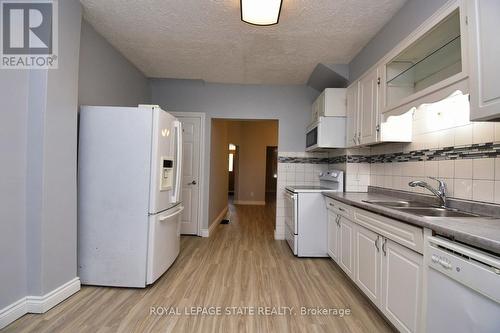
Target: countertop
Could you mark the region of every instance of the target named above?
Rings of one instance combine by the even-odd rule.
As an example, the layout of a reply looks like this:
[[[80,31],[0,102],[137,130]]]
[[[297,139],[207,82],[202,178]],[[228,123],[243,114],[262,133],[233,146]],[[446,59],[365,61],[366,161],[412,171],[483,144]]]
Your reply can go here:
[[[335,192],[338,190],[323,186],[287,186],[286,189],[290,191],[295,193],[306,192],[312,192],[310,193],[320,192],[324,193],[329,192]]]
[[[347,192],[326,192],[322,195],[344,203],[410,224],[421,227],[430,229],[441,235],[452,237],[456,240],[472,246],[500,254],[500,219],[496,218],[488,218],[476,217],[472,218],[430,217],[424,217],[406,213],[393,209],[369,203],[363,202],[363,200],[385,200],[390,201],[402,199],[397,197],[374,192],[361,193]]]

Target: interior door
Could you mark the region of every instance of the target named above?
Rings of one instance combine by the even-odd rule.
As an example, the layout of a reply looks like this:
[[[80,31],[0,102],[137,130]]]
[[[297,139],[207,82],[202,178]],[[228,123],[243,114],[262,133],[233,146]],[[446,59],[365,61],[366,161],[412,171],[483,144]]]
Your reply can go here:
[[[186,117],[177,115],[178,120],[182,123],[183,145],[182,184],[182,201],[184,208],[181,218],[181,234],[187,234],[194,235],[198,234],[200,189],[199,185],[200,165],[201,160],[200,149],[201,117]]]
[[[359,99],[360,129],[361,135],[360,144],[366,144],[375,143],[377,140],[377,128],[378,106],[378,69],[374,69],[362,78],[359,82]]]

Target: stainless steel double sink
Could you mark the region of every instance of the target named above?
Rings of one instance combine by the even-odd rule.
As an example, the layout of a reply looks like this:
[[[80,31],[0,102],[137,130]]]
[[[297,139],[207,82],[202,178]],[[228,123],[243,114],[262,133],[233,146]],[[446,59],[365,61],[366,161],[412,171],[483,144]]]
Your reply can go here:
[[[469,218],[476,217],[482,217],[482,216],[449,208],[445,208],[427,204],[415,201],[409,201],[397,200],[393,201],[377,200],[362,200],[364,202],[385,207],[393,209],[410,214],[427,217],[465,217]]]

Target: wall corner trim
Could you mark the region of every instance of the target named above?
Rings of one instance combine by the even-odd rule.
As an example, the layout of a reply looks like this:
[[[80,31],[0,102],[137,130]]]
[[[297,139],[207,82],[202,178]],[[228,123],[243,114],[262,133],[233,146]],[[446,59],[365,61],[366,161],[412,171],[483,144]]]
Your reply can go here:
[[[275,229],[274,234],[274,239],[277,240],[285,240],[285,236],[284,233],[279,231]]]
[[[80,290],[81,286],[80,279],[77,277],[42,296],[30,296],[24,297],[0,310],[0,330],[19,318],[28,313],[44,313],[74,294]]]
[[[226,205],[220,213],[212,222],[209,227],[208,232],[209,230],[209,235],[212,235],[214,231],[218,224],[223,220],[227,213],[229,209],[230,208]]]

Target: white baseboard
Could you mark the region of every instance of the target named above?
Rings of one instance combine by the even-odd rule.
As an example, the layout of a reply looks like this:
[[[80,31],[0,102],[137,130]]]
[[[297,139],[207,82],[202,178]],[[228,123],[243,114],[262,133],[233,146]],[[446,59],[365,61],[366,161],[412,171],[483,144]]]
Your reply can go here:
[[[78,277],[42,296],[27,296],[0,310],[0,329],[1,329],[27,313],[44,313],[80,290],[80,280]]]
[[[214,220],[213,220],[208,229],[204,228],[200,230],[201,236],[202,237],[209,237],[211,233],[212,234],[216,227],[226,215],[228,210],[228,206],[226,206]]]
[[[53,307],[80,290],[81,287],[79,278],[74,278],[76,279],[71,280],[63,285],[46,294],[42,296],[26,296],[27,313],[44,313],[49,310]]]
[[[209,229],[203,228],[201,228],[200,231],[200,236],[205,238],[209,237]]]
[[[236,200],[235,199],[234,204],[239,205],[264,205],[266,204],[265,201],[254,201],[240,200]]]
[[[25,297],[0,310],[0,329],[5,327],[27,313],[26,303],[26,299]]]

